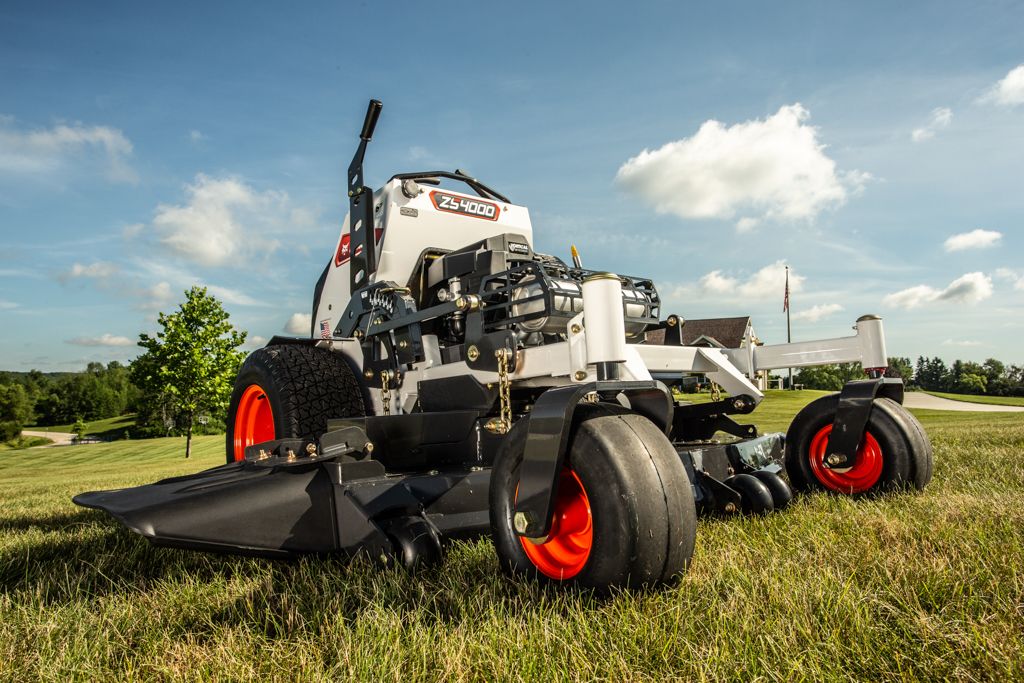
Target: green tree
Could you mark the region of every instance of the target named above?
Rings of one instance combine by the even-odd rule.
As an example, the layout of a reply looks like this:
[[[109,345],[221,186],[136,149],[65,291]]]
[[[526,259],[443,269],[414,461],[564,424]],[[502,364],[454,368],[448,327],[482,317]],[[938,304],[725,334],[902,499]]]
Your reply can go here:
[[[226,410],[235,377],[245,354],[237,350],[245,341],[246,333],[236,330],[229,321],[229,315],[218,300],[208,294],[206,288],[193,287],[186,294],[186,299],[175,313],[159,315],[158,321],[163,330],[154,337],[141,333],[138,345],[147,350],[131,365],[131,378],[144,394],[146,400],[172,411],[176,426],[185,430],[186,438],[185,458],[190,457],[192,435],[196,417],[202,412],[220,414]]]
[[[955,387],[957,393],[970,394],[982,394],[986,393],[987,378],[984,375],[972,373],[962,373]]]
[[[30,422],[33,417],[33,406],[28,393],[21,384],[0,385],[0,420],[17,422],[22,425]]]
[[[888,366],[884,374],[886,377],[895,378],[901,378],[905,384],[910,384],[914,374],[914,370],[909,358],[899,357],[888,357]]]
[[[13,383],[11,384],[0,384],[0,441],[8,441],[18,436],[23,426],[33,418],[33,406],[28,393],[22,385]]]
[[[77,440],[81,441],[84,437],[87,426],[86,422],[79,416],[74,423],[72,427],[72,431],[75,435]]]
[[[831,391],[840,391],[846,382],[857,379],[863,379],[865,376],[860,363],[846,363],[804,368],[798,371],[794,378],[794,384],[802,384],[804,388]]]
[[[914,382],[924,390],[941,391],[947,389],[950,383],[950,373],[943,360],[937,357],[931,358],[919,357],[916,362],[914,377]]]

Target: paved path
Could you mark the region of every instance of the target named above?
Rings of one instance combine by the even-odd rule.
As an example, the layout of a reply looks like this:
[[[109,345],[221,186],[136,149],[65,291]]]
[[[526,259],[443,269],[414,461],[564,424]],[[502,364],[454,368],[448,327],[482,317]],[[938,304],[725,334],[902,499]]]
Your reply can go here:
[[[26,437],[41,437],[51,439],[54,443],[44,445],[38,447],[48,447],[72,445],[72,441],[74,434],[70,433],[43,431],[37,431],[23,430],[22,435]]]
[[[919,391],[905,392],[904,407],[911,408],[956,411],[987,412],[1024,412],[1024,407],[974,403],[952,400],[935,396]]]

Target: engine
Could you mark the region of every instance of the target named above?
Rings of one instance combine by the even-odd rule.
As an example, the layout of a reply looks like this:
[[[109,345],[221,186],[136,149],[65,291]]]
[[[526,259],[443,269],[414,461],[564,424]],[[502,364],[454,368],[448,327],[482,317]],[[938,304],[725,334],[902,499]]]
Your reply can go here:
[[[570,266],[554,256],[535,253],[515,235],[502,235],[442,257],[430,266],[438,286],[434,294],[441,302],[469,296],[477,298],[481,313],[481,332],[486,334],[504,330],[514,331],[518,345],[533,346],[564,338],[570,320],[583,311],[582,281],[596,271]],[[626,334],[628,338],[639,338],[650,326],[658,323],[659,299],[653,281],[646,279],[621,277]],[[450,321],[448,341],[462,343],[465,331],[462,312],[456,312]],[[481,268],[461,273],[457,263],[471,261]]]

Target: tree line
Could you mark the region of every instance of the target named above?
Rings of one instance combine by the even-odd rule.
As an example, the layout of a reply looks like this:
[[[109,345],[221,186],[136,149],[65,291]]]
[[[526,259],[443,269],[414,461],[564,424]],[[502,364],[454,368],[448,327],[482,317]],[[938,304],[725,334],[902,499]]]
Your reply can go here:
[[[948,366],[940,357],[931,358],[919,356],[914,364],[906,357],[890,357],[886,376],[902,378],[908,386],[926,390],[965,394],[1003,396],[1024,396],[1024,365],[1009,365],[991,357],[982,363],[957,360]],[[800,369],[794,376],[794,384],[810,389],[837,391],[848,381],[865,378],[860,363],[848,363]]]

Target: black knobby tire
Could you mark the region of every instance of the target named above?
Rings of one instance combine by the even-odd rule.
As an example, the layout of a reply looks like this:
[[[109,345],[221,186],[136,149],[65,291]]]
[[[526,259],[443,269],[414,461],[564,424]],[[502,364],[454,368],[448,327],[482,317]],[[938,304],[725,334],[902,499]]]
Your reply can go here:
[[[593,536],[585,562],[575,575],[559,577],[545,574],[530,557],[512,527],[513,509],[529,422],[525,418],[514,425],[498,452],[491,475],[490,506],[492,533],[502,570],[514,576],[525,576],[547,582],[572,584],[604,591],[614,587],[637,587],[669,581],[684,571],[693,555],[696,527],[696,513],[691,485],[679,457],[666,436],[648,419],[611,406],[583,404],[577,408],[566,466],[570,475],[576,477],[589,502]]]
[[[241,399],[248,388],[254,386],[262,388],[273,414],[274,438],[315,438],[325,433],[328,419],[365,416],[365,410],[361,387],[352,370],[340,353],[306,345],[273,345],[256,350],[246,358],[237,376],[228,411],[226,443],[226,462],[236,461],[236,420]]]
[[[786,471],[793,488],[799,491],[828,490],[835,493],[859,495],[910,488],[923,489],[932,478],[933,458],[931,444],[920,423],[900,404],[888,398],[875,398],[858,458],[852,469],[831,474],[819,465],[824,441],[822,436],[833,422],[838,403],[838,393],[814,400],[799,412],[791,424],[786,437]],[[857,470],[879,460],[881,464],[872,471],[868,469],[863,477],[856,477]],[[855,481],[853,485],[843,485],[847,481]]]

